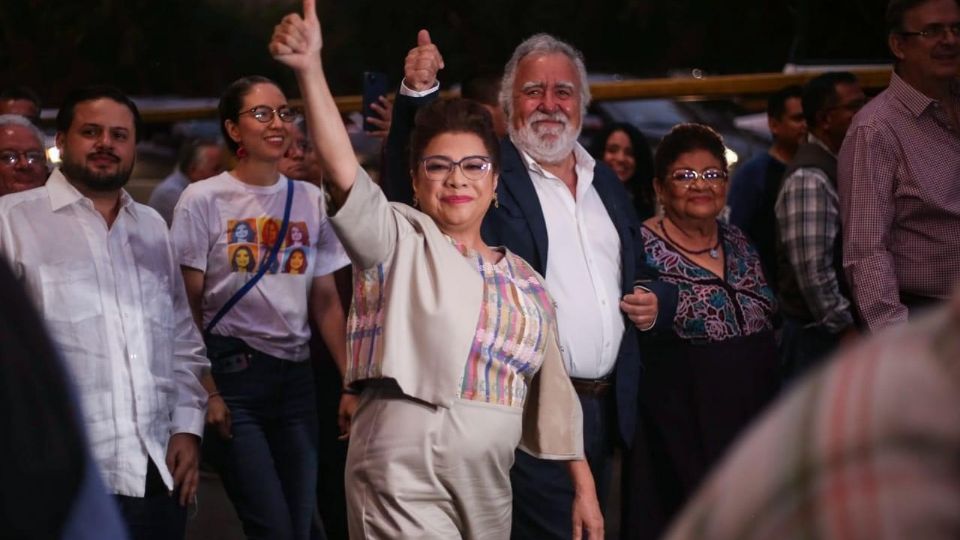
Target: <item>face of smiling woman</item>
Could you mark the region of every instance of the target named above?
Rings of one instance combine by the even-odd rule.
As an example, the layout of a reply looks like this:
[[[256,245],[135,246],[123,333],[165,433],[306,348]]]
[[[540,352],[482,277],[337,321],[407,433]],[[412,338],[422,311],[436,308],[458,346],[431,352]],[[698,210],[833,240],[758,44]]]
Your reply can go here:
[[[487,210],[491,204],[497,183],[497,176],[491,167],[480,179],[470,179],[466,177],[460,167],[456,167],[443,179],[428,177],[422,160],[415,170],[414,189],[421,210],[432,218],[443,232],[450,234],[479,234],[480,225]],[[439,156],[455,162],[471,156],[490,157],[480,137],[471,133],[452,132],[441,134],[433,138],[424,150],[421,160],[426,157]]]
[[[225,126],[230,137],[245,149],[250,158],[265,161],[279,161],[285,154],[292,140],[290,130],[294,129],[291,123],[283,122],[275,112],[270,121],[261,124],[249,111],[256,107],[267,107],[275,111],[288,107],[286,98],[279,88],[270,83],[259,83],[252,86],[243,99],[243,104],[237,121],[225,120]]]

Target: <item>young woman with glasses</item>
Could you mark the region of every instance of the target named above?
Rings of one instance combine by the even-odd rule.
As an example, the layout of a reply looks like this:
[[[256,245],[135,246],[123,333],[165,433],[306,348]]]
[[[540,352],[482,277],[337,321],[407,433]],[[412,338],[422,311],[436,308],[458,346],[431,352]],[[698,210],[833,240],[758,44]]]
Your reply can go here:
[[[291,124],[298,116],[276,84],[262,77],[245,77],[231,84],[221,97],[219,108],[222,132],[227,146],[236,156],[236,167],[213,178],[189,185],[174,211],[172,234],[196,322],[204,332],[212,369],[204,384],[209,393],[207,423],[217,430],[205,439],[219,451],[215,462],[249,538],[308,538],[315,506],[317,470],[317,414],[309,355],[309,313],[341,368],[345,359],[344,316],[331,272],[349,263],[327,220],[321,189],[309,183],[289,180],[279,172],[279,163],[291,142]],[[287,230],[294,224],[307,242],[292,245],[282,226],[287,207],[288,190],[292,190]],[[248,281],[260,278],[211,328],[210,324]],[[241,269],[228,255],[245,253],[248,263]],[[280,264],[295,259],[297,264]]]

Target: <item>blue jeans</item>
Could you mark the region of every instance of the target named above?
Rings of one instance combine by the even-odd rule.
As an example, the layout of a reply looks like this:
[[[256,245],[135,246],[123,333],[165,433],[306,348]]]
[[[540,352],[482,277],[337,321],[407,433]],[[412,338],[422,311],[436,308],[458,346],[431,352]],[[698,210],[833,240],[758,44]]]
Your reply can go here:
[[[182,540],[185,533],[187,509],[179,504],[180,493],[179,488],[170,496],[155,464],[149,460],[146,481],[145,497],[138,497],[118,495],[114,496],[131,540]]]
[[[217,438],[209,446],[216,454],[212,460],[219,468],[224,486],[238,513],[247,537],[253,539],[308,539],[316,500],[316,484],[318,469],[317,447],[318,443],[315,393],[310,363],[286,361],[254,351],[244,359],[211,360],[213,375],[219,390],[230,411],[232,438],[224,441],[212,433],[209,438]]]

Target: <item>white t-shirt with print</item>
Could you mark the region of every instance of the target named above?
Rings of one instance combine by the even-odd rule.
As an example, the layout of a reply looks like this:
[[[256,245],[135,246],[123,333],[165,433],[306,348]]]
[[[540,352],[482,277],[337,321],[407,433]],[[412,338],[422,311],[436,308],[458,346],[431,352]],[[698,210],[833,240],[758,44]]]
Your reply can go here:
[[[209,179],[193,183],[183,192],[175,209],[171,235],[179,264],[205,272],[205,282],[201,308],[204,328],[233,294],[255,275],[260,265],[265,262],[279,234],[285,207],[287,179],[283,176],[272,186],[254,186],[241,182],[226,171]],[[323,194],[320,188],[305,182],[293,181],[294,194],[288,229],[275,263],[257,283],[215,326],[213,334],[241,338],[257,350],[286,360],[303,360],[309,357],[309,329],[307,308],[312,278],[328,274],[348,264],[349,260],[327,219]]]

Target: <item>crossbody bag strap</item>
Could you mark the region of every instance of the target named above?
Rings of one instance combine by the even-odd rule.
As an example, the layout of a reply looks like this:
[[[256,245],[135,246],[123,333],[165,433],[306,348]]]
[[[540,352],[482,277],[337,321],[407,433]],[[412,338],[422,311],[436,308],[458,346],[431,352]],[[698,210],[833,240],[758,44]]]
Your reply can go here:
[[[260,267],[257,273],[224,304],[209,323],[204,330],[204,335],[209,335],[218,322],[235,306],[237,302],[251,290],[274,263],[287,232],[292,204],[294,185],[292,180],[287,179],[287,190],[283,220],[281,226],[278,237],[272,247],[268,257]]]

